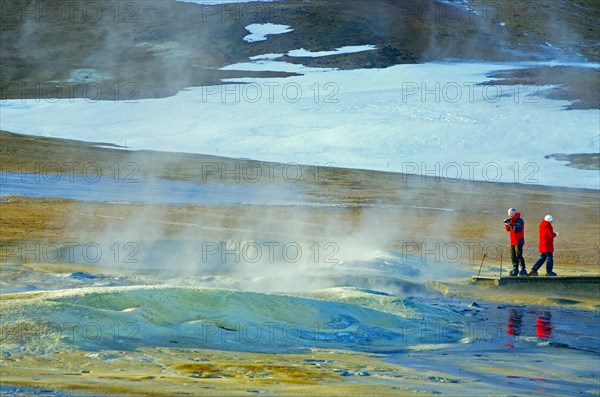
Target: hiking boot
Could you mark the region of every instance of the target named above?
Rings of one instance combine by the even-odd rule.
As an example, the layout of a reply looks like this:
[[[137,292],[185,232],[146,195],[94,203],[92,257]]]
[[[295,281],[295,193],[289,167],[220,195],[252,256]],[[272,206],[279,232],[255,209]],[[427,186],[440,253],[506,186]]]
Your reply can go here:
[[[525,268],[522,268],[520,272],[519,271],[519,276],[523,277],[527,277],[528,275],[528,274]]]
[[[538,272],[537,271],[532,269],[528,274],[528,276],[533,277],[534,277],[538,276]]]
[[[548,273],[547,271],[546,276],[557,276],[557,273],[555,273],[551,271],[549,272]]]
[[[515,268],[509,272],[509,276],[515,277],[518,276],[518,270],[519,269]]]

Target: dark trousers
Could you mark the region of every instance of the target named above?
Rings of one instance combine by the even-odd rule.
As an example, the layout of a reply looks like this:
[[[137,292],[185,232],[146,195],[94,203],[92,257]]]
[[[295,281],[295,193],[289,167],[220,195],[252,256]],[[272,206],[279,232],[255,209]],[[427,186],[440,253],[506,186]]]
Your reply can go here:
[[[523,247],[522,243],[517,245],[511,245],[511,257],[512,263],[514,268],[518,268],[520,264],[522,268],[525,268],[525,262],[523,256]]]
[[[545,253],[541,253],[540,257],[534,265],[532,269],[536,271],[541,268],[541,267],[544,263],[546,260],[546,269],[547,273],[548,273],[552,272],[553,268],[553,253],[551,252],[547,252]]]

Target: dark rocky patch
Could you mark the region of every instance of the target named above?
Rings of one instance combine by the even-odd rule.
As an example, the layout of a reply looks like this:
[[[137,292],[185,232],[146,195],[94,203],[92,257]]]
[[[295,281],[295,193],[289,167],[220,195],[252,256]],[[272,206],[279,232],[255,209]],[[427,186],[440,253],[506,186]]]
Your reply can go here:
[[[586,170],[600,170],[600,153],[591,153],[587,154],[553,154],[544,157],[547,159],[554,159],[558,161],[564,161],[568,162],[565,166]]]
[[[579,109],[600,109],[600,69],[559,66],[554,67],[539,67],[505,71],[501,71],[490,75],[491,78],[500,79],[486,83],[492,85],[512,86],[511,92],[518,92],[521,96],[520,101],[535,100],[535,96],[539,95],[543,86],[552,85],[556,87],[544,93],[548,98],[573,101],[571,105],[567,106],[566,110]]]
[[[587,18],[575,18],[573,13],[583,11],[557,7],[558,0],[545,0],[546,7],[513,11],[511,3],[497,1],[504,11],[502,18],[508,22],[505,28],[484,13],[476,14],[458,6],[431,0],[408,1],[386,0],[313,0],[309,2],[298,0],[216,6],[203,6],[171,0],[112,2],[55,0],[50,3],[40,0],[24,0],[17,2],[2,0],[0,80],[2,98],[84,98],[98,100],[120,100],[170,96],[187,87],[217,84],[224,78],[241,77],[285,77],[291,74],[220,71],[222,66],[245,61],[250,57],[267,53],[281,53],[300,48],[321,51],[349,45],[373,44],[378,50],[319,58],[285,58],[281,60],[316,67],[331,67],[343,69],[381,68],[404,63],[415,63],[448,59],[494,61],[553,59],[558,51],[565,56],[582,53],[592,60],[600,58],[585,48],[596,48],[599,28]],[[268,40],[252,43],[243,42],[247,24],[267,22],[289,25],[295,30],[286,34],[269,36]],[[92,69],[100,78],[71,82],[73,70]],[[562,33],[573,30],[577,45],[556,35],[555,21],[559,19]],[[597,3],[582,0],[592,21],[600,8]],[[532,18],[516,18],[513,14],[518,11]],[[547,40],[554,40],[554,49],[543,45]],[[478,7],[492,7],[480,2]]]

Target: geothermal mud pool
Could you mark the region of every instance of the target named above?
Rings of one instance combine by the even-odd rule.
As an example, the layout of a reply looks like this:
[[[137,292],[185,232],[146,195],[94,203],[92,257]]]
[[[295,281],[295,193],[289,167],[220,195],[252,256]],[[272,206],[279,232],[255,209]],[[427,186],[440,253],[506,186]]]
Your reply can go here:
[[[49,390],[73,389],[80,393],[147,393],[167,395],[176,392],[215,395],[242,395],[255,392],[281,394],[312,394],[315,390],[348,393],[347,387],[370,388],[371,393],[384,395],[414,392],[478,395],[505,392],[527,394],[593,395],[598,392],[598,338],[600,331],[600,314],[596,311],[572,309],[564,306],[541,306],[523,299],[523,304],[510,304],[445,297],[427,288],[428,275],[444,276],[439,264],[432,265],[398,255],[380,255],[367,260],[339,263],[318,269],[321,279],[308,269],[294,273],[296,285],[305,289],[286,292],[278,288],[295,285],[281,275],[263,279],[231,264],[227,269],[207,269],[204,274],[166,277],[167,272],[141,266],[127,272],[73,265],[61,274],[15,264],[3,268],[4,275],[20,283],[2,283],[2,365],[4,385],[16,384]],[[466,267],[454,275],[465,276],[472,270]],[[17,390],[5,385],[5,391],[9,396]]]

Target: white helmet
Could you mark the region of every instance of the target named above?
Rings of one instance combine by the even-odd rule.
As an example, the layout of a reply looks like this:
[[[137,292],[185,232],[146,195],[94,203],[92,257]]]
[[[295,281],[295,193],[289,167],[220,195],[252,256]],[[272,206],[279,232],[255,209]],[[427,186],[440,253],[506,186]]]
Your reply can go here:
[[[552,215],[547,215],[544,217],[544,221],[545,220],[549,222],[553,222],[553,218]]]
[[[515,208],[509,208],[507,212],[508,212],[508,215],[512,217],[514,215],[518,212],[517,211]]]

